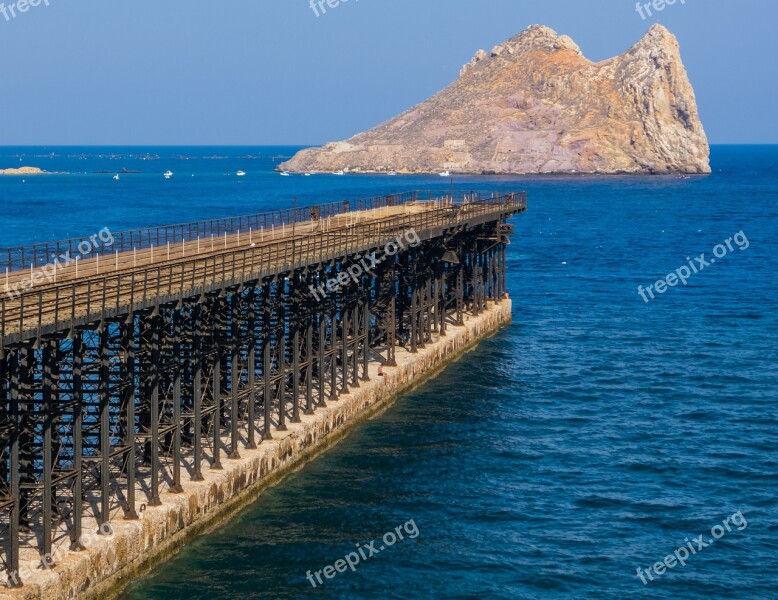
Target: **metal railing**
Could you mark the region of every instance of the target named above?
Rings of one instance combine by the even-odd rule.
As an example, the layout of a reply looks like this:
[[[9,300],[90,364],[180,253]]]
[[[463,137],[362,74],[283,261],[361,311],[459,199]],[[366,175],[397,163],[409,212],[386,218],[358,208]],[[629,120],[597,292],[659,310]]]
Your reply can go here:
[[[326,231],[308,232],[301,235],[202,256],[130,268],[108,274],[91,276],[66,283],[55,284],[24,292],[14,299],[3,298],[0,334],[5,341],[10,335],[19,340],[27,335],[39,335],[45,327],[49,332],[71,327],[76,323],[99,319],[109,313],[119,314],[137,307],[189,296],[258,279],[276,273],[286,271],[387,244],[396,237],[412,229],[418,232],[443,227],[450,227],[488,214],[497,219],[526,209],[526,193],[510,193],[502,196],[470,193],[455,198],[451,196],[430,197],[432,204],[421,211],[348,225]],[[420,201],[418,192],[411,192],[412,201]],[[375,199],[369,199],[373,204],[365,204],[363,210],[376,206]],[[393,203],[392,196],[382,199]]]
[[[122,252],[144,249],[214,237],[252,231],[258,232],[283,225],[289,226],[319,219],[323,219],[350,212],[373,209],[394,204],[401,204],[423,197],[417,190],[394,195],[363,198],[233,217],[221,218],[136,229],[112,233],[113,241],[109,252]],[[91,241],[89,236],[55,241],[36,243],[0,249],[0,272],[7,270],[11,272],[43,266],[62,256],[74,258],[78,253],[83,259],[95,253],[91,243],[87,252],[79,251],[79,245]]]

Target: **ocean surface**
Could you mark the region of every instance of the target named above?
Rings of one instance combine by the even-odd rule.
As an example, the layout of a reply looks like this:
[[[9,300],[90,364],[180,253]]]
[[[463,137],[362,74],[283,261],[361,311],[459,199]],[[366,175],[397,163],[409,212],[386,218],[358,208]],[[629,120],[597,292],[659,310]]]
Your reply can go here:
[[[286,598],[539,598],[778,599],[778,147],[713,147],[713,175],[702,177],[632,177],[454,178],[456,189],[528,190],[529,211],[514,219],[517,233],[509,250],[509,286],[514,305],[514,323],[350,435],[345,441],[271,490],[229,524],[187,546],[178,556],[129,588],[125,600],[220,600]],[[70,174],[0,178],[2,246],[143,226],[257,212],[289,206],[296,195],[299,205],[416,189],[449,189],[451,182],[439,177],[279,176],[272,168],[295,148],[5,148],[0,148],[0,168],[27,165]],[[307,576],[374,542],[377,550],[399,526],[404,538],[314,588]],[[676,272],[675,285],[658,294],[655,283]],[[653,284],[654,300],[637,292]],[[142,172],[111,177],[123,168]]]

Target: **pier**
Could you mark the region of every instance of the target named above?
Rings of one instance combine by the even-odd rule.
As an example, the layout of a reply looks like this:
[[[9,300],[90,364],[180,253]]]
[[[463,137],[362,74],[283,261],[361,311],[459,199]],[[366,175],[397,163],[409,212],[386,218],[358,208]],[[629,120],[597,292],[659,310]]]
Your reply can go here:
[[[195,534],[206,513],[218,514],[217,505],[237,507],[250,499],[250,489],[285,461],[305,460],[325,437],[378,401],[400,391],[509,317],[504,308],[494,316],[488,311],[507,305],[506,248],[513,230],[507,219],[527,209],[525,193],[408,193],[110,234],[111,244],[78,256],[82,238],[0,250],[0,268],[5,274],[0,320],[0,453],[0,555],[12,597],[64,598],[75,589],[88,595],[140,570],[140,556],[155,546],[173,552],[172,538],[188,529]],[[121,530],[143,539],[144,548],[119,543]],[[89,552],[101,553],[90,568],[78,562]],[[132,522],[155,523],[153,533],[132,526]],[[34,596],[20,596],[33,585]],[[51,260],[69,257],[52,267]]]

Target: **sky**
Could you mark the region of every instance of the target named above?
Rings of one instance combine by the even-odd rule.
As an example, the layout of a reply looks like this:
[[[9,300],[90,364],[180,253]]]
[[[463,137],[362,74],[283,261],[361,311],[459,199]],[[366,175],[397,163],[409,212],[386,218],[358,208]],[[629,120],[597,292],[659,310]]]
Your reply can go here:
[[[489,49],[534,24],[543,24],[572,37],[589,59],[598,61],[623,53],[657,21],[675,33],[698,100],[702,120],[711,143],[778,143],[778,79],[774,62],[778,52],[778,3],[774,0],[679,0],[643,20],[633,0],[349,0],[316,15],[308,0],[38,0],[39,5],[20,12],[17,0],[0,0],[1,69],[0,74],[0,145],[308,145],[343,139],[372,127],[422,101],[448,85],[479,48]]]

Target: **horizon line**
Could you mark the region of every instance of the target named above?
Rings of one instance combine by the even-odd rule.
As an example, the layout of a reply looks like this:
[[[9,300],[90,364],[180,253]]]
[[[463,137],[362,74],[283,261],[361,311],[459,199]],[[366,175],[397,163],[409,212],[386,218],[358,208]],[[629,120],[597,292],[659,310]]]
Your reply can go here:
[[[146,144],[103,143],[99,144],[75,144],[71,143],[65,144],[60,143],[48,144],[1,144],[0,148],[41,148],[45,147],[56,148],[76,147],[85,148],[102,148],[111,147],[134,148],[173,148],[180,147],[203,148],[241,148],[264,147],[319,147],[331,142],[309,144],[286,143],[228,144],[223,143],[207,144],[192,144],[188,143],[170,144],[156,144],[152,143]],[[778,141],[768,141],[766,142],[709,142],[709,147],[722,146],[778,146]]]

